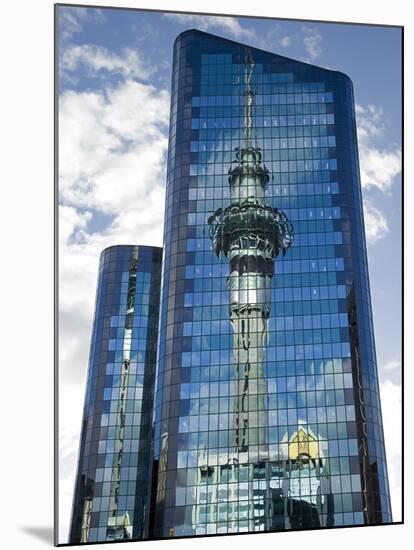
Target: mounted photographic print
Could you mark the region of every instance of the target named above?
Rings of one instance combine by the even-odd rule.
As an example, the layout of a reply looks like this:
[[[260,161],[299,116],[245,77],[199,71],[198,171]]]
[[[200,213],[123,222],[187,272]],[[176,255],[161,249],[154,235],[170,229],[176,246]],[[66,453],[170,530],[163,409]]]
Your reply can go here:
[[[75,6],[56,5],[56,69],[59,218],[59,306],[58,415],[57,544],[79,544],[263,532],[275,532],[401,523],[401,85],[402,27]]]

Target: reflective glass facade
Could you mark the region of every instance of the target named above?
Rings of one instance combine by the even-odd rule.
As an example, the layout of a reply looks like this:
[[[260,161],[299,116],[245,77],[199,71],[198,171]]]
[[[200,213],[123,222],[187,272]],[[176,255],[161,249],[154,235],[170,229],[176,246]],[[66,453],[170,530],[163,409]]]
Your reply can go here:
[[[73,505],[70,543],[108,541],[144,537],[148,520],[152,441],[153,394],[154,387],[162,253],[162,248],[142,246],[114,246],[103,250],[100,259],[95,314],[90,352],[89,366],[81,435],[78,468]]]
[[[391,522],[367,265],[352,85],[349,77],[197,31],[186,31],[175,40],[164,238],[164,257],[155,405],[153,493],[149,527],[151,538],[384,523]]]

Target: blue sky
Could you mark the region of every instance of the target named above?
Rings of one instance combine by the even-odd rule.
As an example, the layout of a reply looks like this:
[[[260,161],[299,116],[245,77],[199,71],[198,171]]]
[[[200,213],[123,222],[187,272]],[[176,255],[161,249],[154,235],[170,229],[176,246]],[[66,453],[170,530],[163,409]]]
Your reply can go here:
[[[400,31],[396,28],[245,18],[196,16],[124,10],[61,7],[59,35],[60,153],[60,334],[61,360],[60,364],[61,486],[61,541],[65,542],[76,458],[99,252],[110,244],[161,244],[163,216],[172,48],[175,37],[187,28],[196,28],[289,57],[344,72],[350,76],[354,84],[369,263],[377,351],[395,520],[399,514],[400,430],[394,428],[400,407],[401,329],[401,152],[401,85]],[[79,403],[79,413],[74,414],[74,403]]]

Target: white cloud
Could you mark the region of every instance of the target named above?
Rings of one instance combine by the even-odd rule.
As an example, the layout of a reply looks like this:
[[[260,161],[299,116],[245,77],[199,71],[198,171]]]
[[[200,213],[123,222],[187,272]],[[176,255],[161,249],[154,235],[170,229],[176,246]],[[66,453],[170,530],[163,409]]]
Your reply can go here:
[[[287,35],[282,37],[281,37],[278,42],[278,43],[281,47],[285,48],[289,47],[292,43],[292,37]]]
[[[163,159],[166,152],[169,99],[166,91],[157,91],[154,87],[131,80],[127,80],[114,89],[107,89],[103,92],[65,92],[60,99],[59,116],[59,164],[60,196],[65,203],[79,207],[93,208],[103,212],[118,215],[132,209],[141,210],[148,198],[159,186],[163,187],[164,171]]]
[[[392,360],[387,363],[382,367],[384,371],[388,372],[391,371],[400,370],[401,368],[401,361],[399,360],[393,359],[395,360]]]
[[[321,43],[323,39],[322,35],[313,27],[303,27],[303,42],[308,59],[311,63],[315,62],[317,58],[321,57],[322,51]]]
[[[390,360],[386,363],[381,364],[380,361],[378,365],[379,369],[380,380],[386,380],[397,384],[401,384],[402,370],[402,365],[400,359],[395,358]]]
[[[396,145],[392,144],[385,147],[382,145],[387,127],[386,121],[382,107],[370,104],[363,106],[357,103],[355,108],[357,129],[361,182],[364,198],[364,214],[366,235],[368,243],[375,243],[387,235],[389,231],[388,222],[383,212],[373,202],[375,196],[371,191],[379,191],[387,194],[391,192],[396,176],[401,172],[401,151]]]
[[[401,521],[401,462],[402,440],[402,423],[401,386],[387,380],[380,384],[381,402],[383,421],[384,435],[386,451],[392,508],[393,516],[393,521]]]
[[[134,78],[143,81],[148,80],[154,70],[142,57],[137,50],[128,48],[124,49],[120,56],[103,47],[90,44],[84,44],[82,45],[72,45],[65,48],[61,56],[60,63],[60,69],[63,75],[77,71],[84,70],[91,76],[96,76],[105,72],[114,74],[118,74],[125,78]]]
[[[277,49],[283,48],[285,49],[291,46],[293,42],[295,37],[285,34],[285,30],[280,24],[274,23],[270,29],[264,34],[260,34],[256,39],[257,46],[268,51],[274,51],[277,53]]]
[[[369,105],[363,106],[357,103],[356,108],[357,129],[361,176],[361,183],[363,188],[375,188],[383,192],[389,192],[394,182],[394,178],[401,172],[401,149],[395,145],[391,144],[387,147],[381,147],[377,142],[384,138],[386,130],[383,109],[374,105]]]
[[[172,13],[166,13],[164,16],[183,24],[187,24],[203,31],[209,31],[219,29],[228,33],[235,38],[240,39],[254,39],[256,35],[254,30],[241,26],[237,18],[221,16],[212,16]]]
[[[78,212],[74,207],[62,205],[59,208],[59,230],[61,239],[66,242],[73,238],[77,233],[82,232],[87,229],[88,224],[92,217],[92,212]]]
[[[361,172],[361,182],[363,187],[376,187],[382,191],[388,191],[392,185],[394,177],[400,173],[401,169],[401,155],[400,151],[391,151],[381,150],[374,147],[369,147],[361,146],[360,150]]]
[[[81,32],[84,30],[84,26],[90,21],[100,22],[104,21],[104,16],[102,10],[95,8],[91,9],[80,7],[59,6],[58,11],[58,18],[60,38],[66,41],[70,40],[72,36]]]
[[[67,39],[71,37],[75,34],[81,32],[83,28],[81,21],[87,11],[80,8],[74,8],[73,10],[63,9],[59,9],[59,25],[60,33],[61,37]]]
[[[363,202],[364,214],[364,218],[366,238],[369,244],[372,244],[383,238],[389,231],[388,223],[383,213],[375,206],[374,206],[370,200],[365,198]]]
[[[65,92],[60,101],[59,124],[59,165],[61,209],[60,214],[60,289],[61,371],[72,378],[86,369],[88,342],[82,332],[91,324],[99,255],[102,249],[113,244],[161,244],[164,206],[165,163],[167,146],[168,93],[128,79],[115,89],[102,92]],[[102,232],[88,232],[88,225],[93,223],[93,211],[111,214],[114,220]]]

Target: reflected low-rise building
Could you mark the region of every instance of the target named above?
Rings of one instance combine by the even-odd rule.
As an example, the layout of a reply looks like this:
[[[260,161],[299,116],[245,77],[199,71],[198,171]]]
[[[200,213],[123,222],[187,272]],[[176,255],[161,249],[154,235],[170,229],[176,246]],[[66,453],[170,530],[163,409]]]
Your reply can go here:
[[[229,458],[228,452],[215,456],[200,455],[195,485],[192,493],[192,526],[195,534],[222,533],[281,530],[289,529],[329,527],[333,525],[333,500],[328,465],[324,457],[328,444],[316,436],[307,426],[299,428],[288,441],[286,436],[271,460],[251,461],[247,454],[238,453]]]

